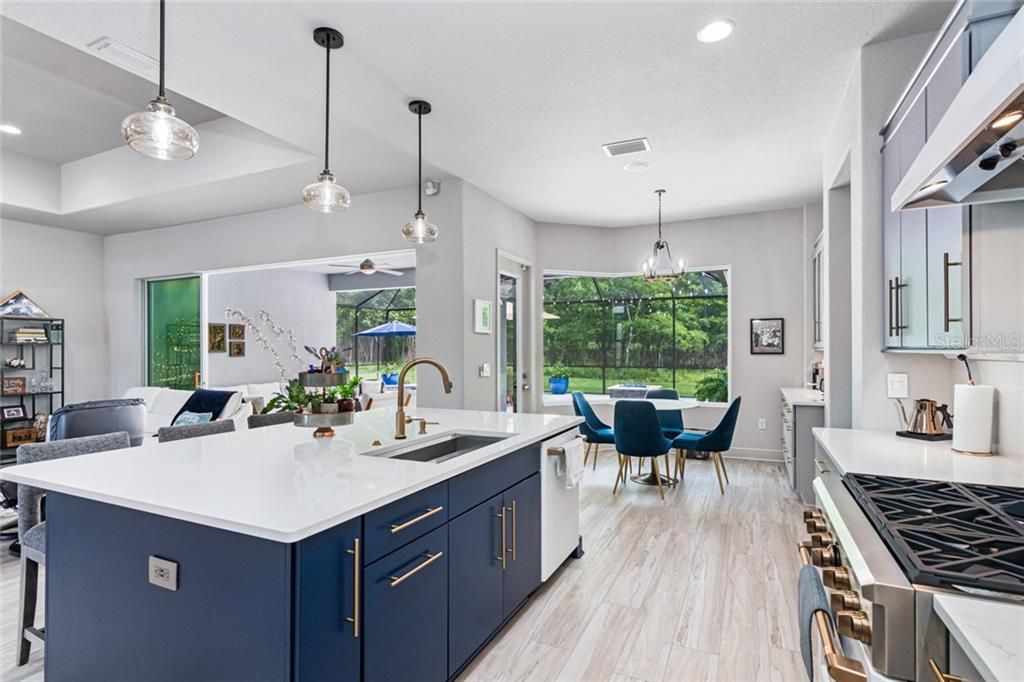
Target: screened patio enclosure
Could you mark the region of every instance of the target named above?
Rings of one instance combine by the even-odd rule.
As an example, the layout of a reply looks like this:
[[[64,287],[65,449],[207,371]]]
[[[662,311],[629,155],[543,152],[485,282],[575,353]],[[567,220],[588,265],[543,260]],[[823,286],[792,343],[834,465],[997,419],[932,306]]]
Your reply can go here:
[[[337,318],[337,346],[342,349],[350,348],[349,359],[350,369],[355,376],[397,368],[415,356],[415,336],[379,337],[361,337],[354,334],[393,321],[415,325],[415,287],[337,292]]]
[[[728,273],[724,270],[685,273],[674,279],[649,281],[640,276],[610,277],[546,274],[544,280],[544,342],[545,390],[553,367],[566,370],[570,380],[570,389],[596,394],[606,394],[611,385],[627,383],[657,385],[678,390],[682,396],[694,396],[696,383],[709,372],[728,370]]]

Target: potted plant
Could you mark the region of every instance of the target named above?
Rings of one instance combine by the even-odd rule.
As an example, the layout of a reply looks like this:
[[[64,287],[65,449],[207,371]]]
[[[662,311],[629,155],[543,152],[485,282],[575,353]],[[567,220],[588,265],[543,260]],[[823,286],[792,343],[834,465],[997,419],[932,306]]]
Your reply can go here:
[[[298,379],[292,379],[287,384],[284,393],[278,392],[273,395],[262,410],[263,414],[282,411],[289,412],[301,412],[312,405],[312,396],[301,384]]]
[[[385,385],[390,386],[397,385],[398,382],[399,366],[393,363],[387,363],[384,367],[381,373],[381,380]]]
[[[551,393],[557,395],[565,394],[568,390],[569,386],[569,376],[568,369],[563,363],[551,363],[547,368],[547,373],[549,377],[549,388]]]
[[[354,412],[356,403],[355,399],[361,380],[359,377],[354,377],[347,382],[339,386],[335,387],[333,392],[337,397],[337,404],[340,412]]]

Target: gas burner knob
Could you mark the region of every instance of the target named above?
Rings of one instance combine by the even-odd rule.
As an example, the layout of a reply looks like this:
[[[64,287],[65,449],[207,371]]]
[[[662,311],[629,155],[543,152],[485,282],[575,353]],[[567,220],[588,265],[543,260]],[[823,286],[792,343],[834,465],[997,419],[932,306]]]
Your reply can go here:
[[[812,534],[810,537],[812,547],[827,547],[834,544],[834,538],[830,533],[826,532]]]
[[[871,627],[866,613],[860,610],[843,610],[837,612],[835,616],[836,620],[836,628],[840,635],[860,641],[865,644],[870,645],[871,641]]]
[[[811,534],[825,532],[827,529],[827,524],[823,518],[813,518],[806,521],[806,531]]]
[[[834,592],[830,596],[830,605],[833,612],[845,611],[850,610],[857,611],[861,609],[860,597],[856,591],[846,589]]]
[[[841,563],[838,550],[833,544],[825,547],[812,547],[811,554],[812,564],[818,567],[838,567]]]
[[[849,590],[852,586],[850,579],[848,570],[843,567],[836,567],[832,568],[827,568],[823,570],[822,575],[823,584],[830,589],[839,590]]]
[[[812,509],[808,509],[803,512],[803,519],[805,522],[809,521],[813,519],[818,519],[822,518],[822,513],[820,509],[814,508]]]

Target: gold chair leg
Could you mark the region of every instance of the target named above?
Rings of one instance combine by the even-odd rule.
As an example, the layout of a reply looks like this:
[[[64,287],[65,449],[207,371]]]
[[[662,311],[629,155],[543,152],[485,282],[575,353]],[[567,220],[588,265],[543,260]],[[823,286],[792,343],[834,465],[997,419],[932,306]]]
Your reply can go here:
[[[730,484],[729,476],[726,467],[724,463],[724,458],[721,453],[716,453],[718,457],[719,464],[721,468],[724,475],[726,484]]]
[[[596,467],[597,463],[600,444],[598,443],[594,443],[593,458],[593,464],[592,468],[596,471]]]
[[[715,467],[719,485],[720,489],[720,493],[724,495],[724,488],[721,469],[719,461],[716,453],[712,453],[711,458],[713,462]]]
[[[624,486],[625,484],[625,476],[624,472],[625,460],[627,459],[620,455],[619,458],[619,463],[617,475],[615,481],[613,488],[613,495],[616,495],[620,480],[622,480]]]
[[[670,463],[668,453],[664,454],[664,461],[666,476],[671,476],[672,472],[670,467]]]
[[[655,477],[655,478],[661,499],[664,500],[664,492],[658,467],[656,457],[651,457],[651,461],[652,471]]]
[[[586,442],[585,446],[584,467],[587,463],[589,458],[589,456],[592,445],[590,442]]]

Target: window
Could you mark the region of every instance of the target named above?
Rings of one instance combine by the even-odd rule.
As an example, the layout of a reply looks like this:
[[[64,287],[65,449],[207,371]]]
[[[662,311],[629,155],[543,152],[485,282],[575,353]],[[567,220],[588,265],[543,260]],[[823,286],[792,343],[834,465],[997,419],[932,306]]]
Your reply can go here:
[[[146,341],[147,363],[147,385],[190,390],[195,387],[196,375],[200,369],[200,277],[186,277],[171,279],[150,280],[146,282],[146,306],[147,328]]]
[[[728,280],[726,270],[686,273],[673,280],[646,281],[640,276],[616,277],[545,276],[544,297],[545,322],[544,331],[545,381],[550,378],[552,366],[563,365],[569,375],[570,389],[596,394],[607,393],[610,386],[622,383],[637,383],[674,388],[683,396],[720,401],[727,401],[728,323]],[[705,387],[701,392],[697,388],[702,379]]]
[[[348,355],[354,376],[371,375],[367,370],[395,369],[415,356],[415,336],[403,337],[365,337],[355,336],[355,332],[364,331],[394,320],[415,326],[415,287],[393,289],[337,292],[337,344],[339,349],[348,349]]]

